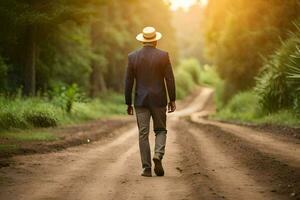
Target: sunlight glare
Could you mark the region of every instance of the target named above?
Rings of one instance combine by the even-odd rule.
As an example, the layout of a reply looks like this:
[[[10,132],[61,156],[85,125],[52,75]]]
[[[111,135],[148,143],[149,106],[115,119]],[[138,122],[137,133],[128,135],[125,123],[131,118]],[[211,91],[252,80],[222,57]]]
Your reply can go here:
[[[198,2],[200,1],[197,0],[170,0],[171,4],[171,8],[172,10],[176,10],[180,8],[183,8],[185,10],[189,9],[192,6]],[[209,0],[201,0],[201,4],[204,6],[207,5],[208,1]]]

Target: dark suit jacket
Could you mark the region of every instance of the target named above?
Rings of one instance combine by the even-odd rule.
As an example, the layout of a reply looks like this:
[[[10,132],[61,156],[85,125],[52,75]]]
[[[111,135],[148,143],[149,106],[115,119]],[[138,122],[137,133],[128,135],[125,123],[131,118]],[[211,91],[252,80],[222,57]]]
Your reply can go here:
[[[125,84],[125,99],[127,105],[132,105],[132,91],[135,80],[135,99],[134,104],[135,106],[150,107],[162,107],[167,105],[166,85],[170,101],[175,101],[176,97],[174,76],[168,53],[151,46],[146,46],[133,52],[128,55],[128,64],[126,73]]]

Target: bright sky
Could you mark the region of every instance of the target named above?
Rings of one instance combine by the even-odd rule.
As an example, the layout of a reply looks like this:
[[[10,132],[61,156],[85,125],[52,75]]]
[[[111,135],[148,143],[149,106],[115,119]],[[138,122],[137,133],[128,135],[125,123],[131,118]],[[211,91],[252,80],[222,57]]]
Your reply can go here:
[[[200,1],[194,0],[170,0],[172,4],[171,7],[172,10],[175,10],[179,8],[187,9],[194,4]],[[201,0],[201,3],[204,5],[206,5],[208,1],[209,0]]]

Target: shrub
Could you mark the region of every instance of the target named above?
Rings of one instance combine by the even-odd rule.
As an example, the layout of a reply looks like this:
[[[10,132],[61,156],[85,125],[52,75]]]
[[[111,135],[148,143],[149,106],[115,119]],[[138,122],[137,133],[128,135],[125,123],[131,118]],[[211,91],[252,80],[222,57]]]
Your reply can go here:
[[[10,99],[2,97],[0,100],[0,104],[1,108],[0,113],[0,129],[19,128],[23,128],[21,129],[32,127],[45,127],[56,126],[58,121],[58,116],[61,116],[61,112],[60,109],[54,106],[49,102],[44,101],[46,100],[35,98],[20,99],[18,98],[14,99]]]
[[[300,114],[300,45],[297,45],[295,53],[290,57],[290,64],[288,65],[288,69],[287,78],[290,85],[294,90],[293,93],[294,99],[294,103],[293,105],[295,110]]]
[[[176,94],[178,99],[182,99],[183,98],[194,89],[195,86],[200,83],[201,66],[200,66],[199,62],[195,59],[185,59],[180,62],[179,66],[177,66],[175,71],[176,89]]]
[[[27,122],[34,127],[52,127],[57,126],[58,122],[58,120],[56,116],[55,115],[55,108],[51,107],[53,106],[47,107],[49,106],[48,104],[46,108],[44,105],[41,106],[25,110],[23,114],[23,116],[26,121]]]
[[[293,108],[293,105],[297,105],[297,94],[299,94],[300,82],[295,82],[297,79],[297,73],[299,73],[300,67],[299,57],[300,35],[300,28],[296,32],[291,34],[289,39],[283,43],[281,47],[271,57],[265,64],[262,70],[257,78],[257,81],[255,90],[259,97],[260,97],[259,102],[262,108],[268,113],[277,111],[283,109],[289,109]]]
[[[0,129],[4,129],[13,128],[23,128],[27,126],[26,123],[19,115],[12,112],[6,111],[1,111],[0,116]]]
[[[77,85],[78,84],[73,84],[70,86],[60,86],[54,87],[53,91],[50,92],[50,96],[52,97],[52,102],[59,106],[65,111],[68,113],[71,113],[74,103],[79,102],[84,102],[85,100],[85,95],[81,92],[80,91]]]
[[[236,94],[228,103],[228,104],[219,111],[212,117],[220,120],[251,123],[256,124],[266,124],[295,127],[299,127],[300,123],[299,116],[295,115],[294,111],[284,109],[273,113],[268,113],[262,112],[261,108],[258,103],[260,99],[259,98],[254,91],[247,91],[249,92],[244,92]]]
[[[256,118],[260,115],[258,106],[258,99],[257,95],[253,92],[252,91],[248,91],[246,92],[242,92],[235,95],[221,111],[217,114],[217,118],[228,120],[245,121],[253,122]]]
[[[200,80],[201,84],[207,85],[210,86],[215,86],[221,81],[218,75],[214,66],[205,65],[202,69],[200,73]]]
[[[191,58],[189,59],[182,60],[178,68],[181,70],[183,70],[189,74],[192,78],[194,83],[199,84],[200,84],[200,77],[202,68],[200,64],[196,59]]]
[[[0,129],[6,129],[14,127],[17,128],[23,128],[27,126],[27,125],[26,121],[22,118],[22,113],[21,108],[18,108],[18,104],[11,99],[7,99],[3,97],[0,97],[0,109],[1,107],[0,114]]]
[[[196,83],[193,80],[192,76],[187,72],[182,70],[178,70],[175,74],[176,78],[176,85],[177,95],[178,99],[182,99],[184,97],[193,89]]]

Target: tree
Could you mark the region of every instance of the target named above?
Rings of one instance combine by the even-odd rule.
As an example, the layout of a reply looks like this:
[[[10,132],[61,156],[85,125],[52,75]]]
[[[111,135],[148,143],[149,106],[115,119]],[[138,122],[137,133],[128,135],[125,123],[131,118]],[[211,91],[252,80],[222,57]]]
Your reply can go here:
[[[263,58],[269,56],[281,43],[280,39],[286,39],[288,30],[294,29],[293,21],[300,16],[300,6],[299,1],[295,0],[284,2],[277,0],[270,0],[266,1],[256,0],[251,1],[243,0],[210,0],[206,10],[205,38],[207,54],[210,60],[215,64],[220,75],[225,81],[227,87],[226,91],[230,90],[234,93],[239,90],[248,89],[254,85],[254,78],[257,74],[263,63]]]

